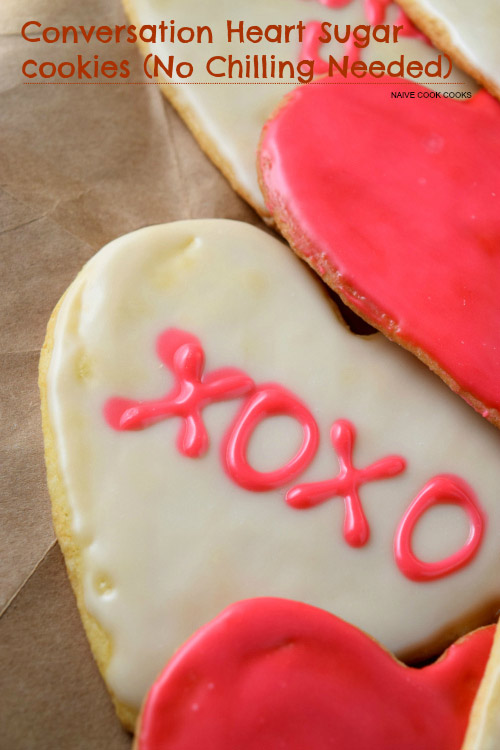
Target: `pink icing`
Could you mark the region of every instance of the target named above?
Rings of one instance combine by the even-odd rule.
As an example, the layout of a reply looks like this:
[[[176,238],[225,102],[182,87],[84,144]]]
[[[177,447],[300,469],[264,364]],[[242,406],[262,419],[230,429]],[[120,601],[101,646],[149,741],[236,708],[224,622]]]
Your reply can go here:
[[[241,487],[256,492],[283,487],[305,471],[315,456],[319,442],[319,429],[311,412],[296,395],[276,383],[256,385],[247,374],[236,368],[221,368],[204,375],[205,354],[200,342],[193,334],[170,327],[158,336],[156,348],[158,356],[174,375],[176,383],[164,398],[143,401],[117,398],[108,399],[104,407],[104,416],[110,426],[117,431],[139,430],[166,418],[180,417],[182,421],[177,442],[179,452],[190,458],[200,457],[208,447],[209,440],[200,410],[212,402],[244,396],[248,396],[221,445],[221,462],[228,476]],[[471,488],[461,478],[443,475],[431,479],[412,503],[401,522],[395,540],[395,559],[402,573],[413,580],[427,581],[452,573],[464,566],[474,557],[482,540],[485,517]],[[334,497],[343,497],[345,507],[344,538],[353,548],[367,544],[371,532],[359,496],[359,488],[367,482],[394,477],[406,468],[406,460],[399,456],[387,456],[362,469],[357,469],[352,462],[356,431],[354,425],[346,419],[339,419],[331,427],[331,440],[338,457],[339,472],[333,479],[299,485],[288,490],[285,500],[291,507],[299,510],[310,509]],[[434,504],[451,502],[460,505],[470,517],[471,532],[465,545],[457,553],[437,563],[426,563],[416,559],[411,547],[413,528],[424,512]],[[298,421],[303,431],[302,443],[295,455],[279,468],[268,472],[259,472],[251,466],[247,457],[248,446],[256,429],[264,419],[284,415]]]
[[[339,8],[343,7],[351,2],[353,0],[318,0],[321,4],[327,7],[335,8]]]
[[[307,24],[304,33],[303,42],[299,56],[299,59],[314,60],[314,70],[315,76],[322,75],[329,72],[329,63],[320,56],[320,47],[322,46],[319,39],[322,35],[321,22],[313,21]],[[346,43],[345,53],[349,56],[351,63],[360,59],[360,50],[355,44],[355,38],[350,36]]]
[[[404,27],[399,32],[399,36],[415,38],[420,40],[431,46],[431,42],[427,36],[415,26],[402,9],[400,11],[394,23],[395,25]]]
[[[393,4],[392,0],[365,0],[364,9],[368,23],[373,26],[386,23],[387,10]],[[431,44],[430,40],[413,24],[404,11],[400,9],[398,14],[394,22],[393,26],[402,26],[403,28],[398,31],[398,37],[412,37],[420,39],[428,44]]]
[[[356,434],[354,426],[347,420],[337,420],[331,428],[331,441],[338,456],[340,471],[334,479],[299,485],[289,490],[286,495],[287,503],[297,509],[308,509],[336,497],[343,497],[345,506],[344,537],[348,544],[355,547],[363,546],[368,541],[370,532],[368,522],[362,508],[359,492],[360,486],[366,482],[389,478],[401,473],[406,467],[406,461],[400,456],[391,456],[383,458],[363,469],[353,467],[352,456]]]
[[[500,104],[483,90],[467,101],[421,98],[430,91],[409,81],[393,89],[416,98],[391,99],[391,78],[383,77],[378,85],[310,85],[297,88],[264,130],[259,159],[267,205],[299,253],[337,288],[351,307],[371,323],[409,347],[424,352],[467,393],[475,396],[486,410],[500,409],[500,295],[495,280],[500,279]]]
[[[405,667],[368,636],[329,613],[298,602],[276,599],[253,599],[232,605],[196,633],[176,654],[150,690],[143,709],[137,741],[138,750],[306,750],[403,750],[460,750],[470,712],[491,648],[495,627],[480,629],[457,642],[435,663],[420,669]]]
[[[353,0],[317,0],[319,3],[327,7],[334,8],[341,8],[349,4]]]
[[[321,36],[321,24],[317,21],[312,21],[307,24],[304,33],[303,42],[299,56],[301,60],[314,60],[314,69],[315,75],[322,75],[329,72],[329,65],[324,59],[320,57],[319,51],[320,47],[319,37]]]
[[[385,23],[387,8],[392,4],[392,0],[364,0],[364,10],[368,23],[373,26]]]
[[[203,376],[205,359],[203,350],[199,341],[194,335],[172,328],[163,332],[157,339],[157,352],[159,357],[171,371],[176,379],[175,385],[163,398],[146,401],[138,401],[120,398],[112,398],[107,401],[104,408],[104,415],[109,425],[117,430],[140,430],[158,421],[171,417],[181,417],[182,423],[178,437],[178,447],[180,452],[186,456],[195,457],[201,456],[208,448],[208,435],[201,416],[201,409],[211,402],[235,398],[254,390],[254,383],[246,374],[236,368],[221,368]]]
[[[322,35],[321,22],[313,21],[307,24],[304,33],[299,59],[313,60],[315,77],[329,72],[329,64],[320,55],[321,44],[319,39]],[[368,23],[373,26],[384,24],[386,20],[387,9],[392,4],[392,0],[365,0],[364,10]],[[404,12],[400,10],[393,25],[404,27],[397,34],[402,37],[412,37],[420,39],[430,44],[429,40],[420,30],[416,28]],[[345,54],[349,56],[351,64],[360,59],[361,49],[355,45],[355,39],[351,34],[345,44]],[[349,4],[353,0],[318,0],[325,5],[335,8],[339,8]]]
[[[406,577],[419,582],[434,580],[453,573],[468,564],[477,553],[483,536],[486,518],[471,487],[462,478],[452,475],[439,475],[430,480],[412,502],[401,521],[396,532],[394,547],[394,553],[397,564]],[[423,562],[416,557],[412,549],[412,535],[416,524],[425,512],[434,505],[450,503],[460,506],[468,515],[470,523],[470,531],[467,541],[457,552],[442,560],[435,562]]]
[[[305,470],[315,455],[319,440],[319,432],[316,422],[308,409],[294,394],[277,384],[260,385],[256,392],[247,400],[229,432],[222,454],[222,459],[226,472],[238,485],[253,491],[263,491],[281,486],[292,480]],[[259,423],[270,416],[286,415],[295,419],[301,424],[303,431],[303,442],[296,455],[281,468],[268,472],[260,472],[251,467],[247,459],[247,448],[252,435]]]

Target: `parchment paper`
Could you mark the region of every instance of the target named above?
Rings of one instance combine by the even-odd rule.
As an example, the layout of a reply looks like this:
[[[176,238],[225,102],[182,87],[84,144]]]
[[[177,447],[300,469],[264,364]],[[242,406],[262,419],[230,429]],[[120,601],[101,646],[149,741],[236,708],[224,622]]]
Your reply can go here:
[[[127,23],[118,0],[1,0],[0,9],[0,257],[1,386],[0,457],[1,507],[0,639],[1,649],[0,692],[1,746],[13,750],[112,750],[131,747],[131,738],[121,729],[90,653],[51,524],[49,500],[45,480],[37,382],[38,358],[50,312],[83,263],[109,240],[144,225],[186,218],[227,217],[262,225],[256,214],[237,196],[205,155],[155,85],[24,85],[20,67],[25,59],[63,61],[80,52],[109,59],[131,59],[134,81],[142,81],[142,61],[133,44],[110,45],[73,50],[62,44],[32,44],[22,39],[20,29],[27,20],[37,20],[44,25]]]

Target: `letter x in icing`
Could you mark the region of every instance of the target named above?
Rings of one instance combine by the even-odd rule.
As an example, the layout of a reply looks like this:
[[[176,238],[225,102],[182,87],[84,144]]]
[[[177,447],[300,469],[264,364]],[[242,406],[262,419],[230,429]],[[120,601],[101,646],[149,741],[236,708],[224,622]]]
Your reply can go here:
[[[362,507],[359,495],[360,486],[368,482],[392,477],[402,472],[406,466],[404,458],[397,456],[389,456],[379,460],[365,468],[361,469],[354,467],[352,457],[356,434],[354,425],[347,420],[336,420],[331,429],[331,440],[338,457],[340,471],[333,479],[298,485],[290,489],[286,495],[286,501],[292,507],[298,509],[309,509],[330,499],[343,496],[345,505],[344,536],[349,545],[356,547],[363,546],[368,541],[370,532],[368,523]]]
[[[162,398],[145,401],[138,401],[120,398],[110,398],[104,406],[104,416],[109,425],[117,431],[140,430],[158,421],[171,417],[181,417],[182,422],[177,441],[179,452],[188,457],[199,457],[206,452],[209,442],[208,435],[200,411],[210,403],[242,396],[254,390],[254,381],[239,369],[228,367],[216,370],[204,375],[205,355],[200,342],[195,336],[180,330],[171,328],[164,331],[157,339],[156,349],[159,357],[175,376],[176,382],[172,389]]]

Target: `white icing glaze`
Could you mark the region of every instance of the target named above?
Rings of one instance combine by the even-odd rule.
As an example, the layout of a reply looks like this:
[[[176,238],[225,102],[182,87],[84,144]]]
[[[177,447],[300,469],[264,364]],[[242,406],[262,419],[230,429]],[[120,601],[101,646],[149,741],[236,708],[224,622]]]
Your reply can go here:
[[[432,636],[466,612],[499,595],[500,481],[500,433],[475,413],[414,358],[377,335],[366,340],[351,334],[338,322],[327,297],[304,265],[281,243],[249,225],[221,220],[183,222],[143,229],[110,243],[85,266],[65,297],[57,319],[49,377],[49,407],[61,470],[71,508],[74,533],[84,549],[84,587],[87,607],[112,637],[113,653],[107,679],[118,698],[136,707],[168,657],[193,631],[237,599],[269,595],[301,600],[331,611],[362,628],[390,648],[399,652]],[[211,441],[208,454],[199,460],[183,457],[176,448],[178,419],[168,419],[139,432],[117,432],[107,426],[101,411],[109,396],[149,399],[164,395],[173,380],[154,353],[157,335],[172,325],[198,335],[206,353],[206,372],[225,366],[241,367],[259,383],[275,381],[297,394],[314,414],[322,437],[317,456],[299,481],[314,481],[332,477],[339,467],[328,436],[334,419],[349,418],[358,430],[353,461],[359,468],[395,452],[407,459],[407,469],[397,477],[364,485],[359,493],[371,528],[371,541],[359,550],[348,546],[342,536],[344,502],[337,498],[309,511],[295,511],[284,503],[285,489],[255,494],[237,486],[224,474],[219,455],[219,443],[242,401],[235,400],[207,406],[203,413]],[[472,486],[490,518],[479,556],[461,572],[431,583],[412,583],[397,569],[392,552],[394,530],[411,500],[432,476],[445,472],[458,474]],[[462,543],[465,530],[461,513],[441,505],[414,540],[418,553],[431,559],[443,557]],[[287,418],[269,420],[252,442],[251,459],[258,468],[276,467],[284,452],[280,445]]]
[[[418,8],[431,19],[437,20],[446,30],[454,47],[485,77],[494,82],[497,88],[500,84],[500,44],[498,38],[500,30],[500,3],[496,0],[482,0],[472,5],[469,0],[418,0]]]
[[[227,43],[226,20],[245,21],[245,28],[257,24],[262,27],[272,24],[297,24],[301,19],[305,24],[311,21],[327,21],[341,26],[367,24],[363,0],[354,0],[343,8],[332,9],[311,0],[219,0],[215,3],[201,3],[196,0],[131,0],[132,18],[137,25],[167,23],[173,18],[176,27],[209,25],[214,31],[214,44],[155,43],[147,45],[150,52],[165,60],[173,53],[177,60],[187,60],[194,65],[193,83],[174,76],[176,99],[190,120],[198,124],[214,153],[223,159],[225,165],[247,197],[260,212],[266,212],[257,180],[256,165],[257,147],[262,127],[284,96],[297,82],[279,84],[195,85],[201,82],[211,83],[230,80],[211,77],[206,71],[205,64],[208,58],[218,55],[235,57],[244,60],[246,55],[275,55],[277,60],[299,61],[301,46],[294,35],[290,43],[277,44],[264,41],[257,43]],[[438,56],[436,50],[419,39],[401,37],[397,44],[371,42],[361,53],[360,58],[368,63],[374,60],[381,60],[386,63],[403,55],[409,60],[419,60],[424,64]],[[476,90],[475,83],[454,65],[453,81],[465,82],[463,86],[434,86],[438,90]],[[346,53],[342,45],[333,42],[322,49],[321,54],[327,61],[329,53],[340,60]],[[395,5],[388,10],[386,23],[394,24],[400,11]]]

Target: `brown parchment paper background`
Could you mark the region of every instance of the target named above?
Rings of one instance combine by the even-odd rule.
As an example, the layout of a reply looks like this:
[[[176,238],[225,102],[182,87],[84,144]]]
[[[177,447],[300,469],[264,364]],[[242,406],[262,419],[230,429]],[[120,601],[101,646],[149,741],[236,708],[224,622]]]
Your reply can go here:
[[[20,29],[27,20],[38,20],[43,26],[120,24],[127,22],[118,0],[0,0],[0,320],[2,343],[0,350],[0,495],[1,499],[0,534],[0,747],[10,750],[119,750],[131,747],[131,738],[121,729],[90,653],[51,524],[49,499],[46,487],[37,380],[38,357],[51,311],[82,265],[108,240],[148,224],[197,217],[226,217],[263,225],[253,211],[238,197],[203,153],[158,88],[152,85],[24,85],[21,67],[25,59],[64,61],[80,55],[131,61],[132,81],[142,81],[142,60],[133,45],[32,44],[22,39]]]

